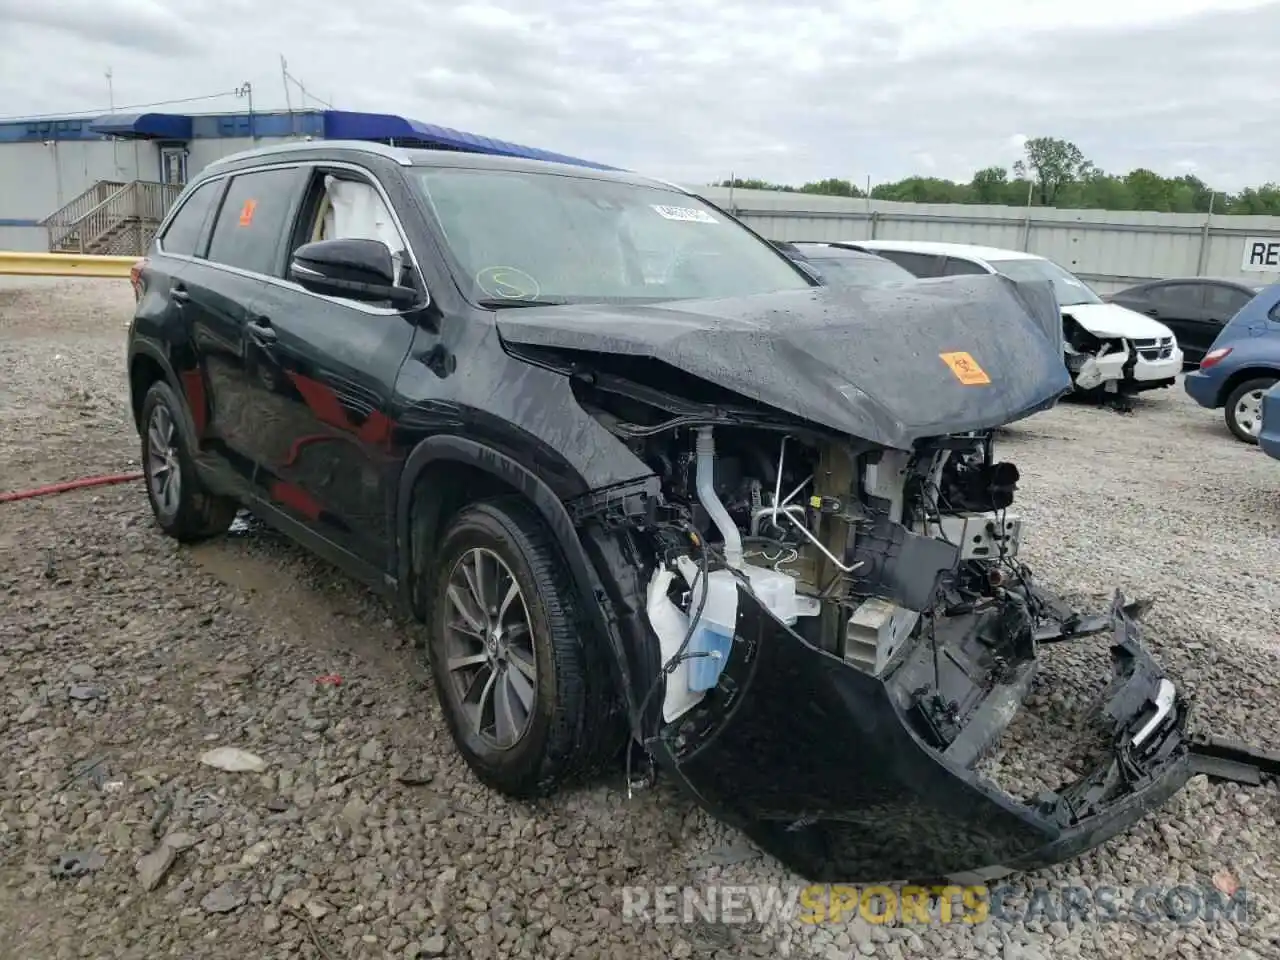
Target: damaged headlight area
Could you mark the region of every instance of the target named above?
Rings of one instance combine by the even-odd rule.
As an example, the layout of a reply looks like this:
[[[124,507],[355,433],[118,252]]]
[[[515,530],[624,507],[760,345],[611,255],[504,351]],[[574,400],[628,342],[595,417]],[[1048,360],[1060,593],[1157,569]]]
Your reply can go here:
[[[1073,316],[1063,315],[1064,353],[1067,366],[1076,389],[1088,391],[1122,379],[1131,358],[1131,350],[1124,340],[1119,338],[1102,338],[1085,329]]]
[[[1188,706],[1142,646],[1136,608],[1118,596],[1108,615],[1080,616],[1041,588],[1018,556],[1023,526],[1014,506],[1018,469],[996,457],[991,429],[924,439],[908,452],[828,434],[767,411],[732,408],[710,396],[679,400],[629,378],[594,373],[576,380],[578,401],[650,466],[660,484],[643,495],[605,494],[580,507],[581,529],[592,530],[596,562],[630,584],[630,610],[616,583],[611,587],[615,604],[653,651],[647,658],[630,651],[627,668],[636,732],[651,758],[715,815],[741,829],[763,848],[813,882],[985,879],[1070,858],[1114,835],[1180,788],[1190,774],[1184,737]],[[977,766],[1007,728],[1030,688],[1041,644],[1112,631],[1113,678],[1088,722],[1095,759],[1087,774],[1039,797],[1017,799],[980,775]]]

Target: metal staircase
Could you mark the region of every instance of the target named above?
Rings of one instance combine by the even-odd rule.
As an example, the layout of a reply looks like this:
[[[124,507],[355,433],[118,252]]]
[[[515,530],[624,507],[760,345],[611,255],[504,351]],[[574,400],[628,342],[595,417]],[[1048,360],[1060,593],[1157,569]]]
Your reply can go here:
[[[143,255],[170,206],[182,190],[182,185],[140,180],[126,182],[102,180],[41,222],[48,230],[50,252],[124,256]]]

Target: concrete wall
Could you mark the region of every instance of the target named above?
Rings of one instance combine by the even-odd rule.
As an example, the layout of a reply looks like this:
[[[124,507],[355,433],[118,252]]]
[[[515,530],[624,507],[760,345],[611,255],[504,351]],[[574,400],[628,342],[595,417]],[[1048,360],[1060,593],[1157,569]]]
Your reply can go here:
[[[1148,279],[1199,275],[1280,281],[1280,271],[1271,274],[1245,273],[1240,269],[1247,237],[1280,239],[1280,217],[1202,215],[969,205],[894,203],[765,191],[736,190],[716,187],[693,188],[696,193],[733,212],[768,239],[817,241],[881,239],[927,240],[971,243],[1027,251],[1050,258],[1090,282],[1102,294]]]

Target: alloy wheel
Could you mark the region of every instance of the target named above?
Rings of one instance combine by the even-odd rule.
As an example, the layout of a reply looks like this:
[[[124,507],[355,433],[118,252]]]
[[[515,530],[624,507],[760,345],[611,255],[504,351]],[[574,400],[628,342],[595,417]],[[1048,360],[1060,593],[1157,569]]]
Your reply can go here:
[[[537,687],[537,671],[531,622],[522,591],[507,564],[494,552],[484,548],[473,548],[458,559],[450,575],[447,591],[445,631],[446,666],[466,720],[475,734],[492,747],[503,751],[511,748],[526,734],[532,720]]]
[[[153,408],[148,426],[148,457],[146,468],[148,483],[153,497],[161,512],[168,517],[175,515],[179,508],[181,493],[181,471],[177,447],[177,431],[172,415],[166,405],[160,402]]]

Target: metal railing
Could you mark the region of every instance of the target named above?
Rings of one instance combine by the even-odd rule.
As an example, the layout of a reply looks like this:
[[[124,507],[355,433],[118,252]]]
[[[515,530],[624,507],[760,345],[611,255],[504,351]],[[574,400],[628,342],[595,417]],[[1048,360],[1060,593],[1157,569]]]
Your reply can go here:
[[[130,182],[101,181],[45,221],[49,231],[49,248],[51,252],[91,254],[142,254],[168,210],[182,190],[181,185],[135,180]]]
[[[132,256],[88,256],[60,253],[0,252],[0,275],[123,278],[129,278],[133,267],[140,258]]]
[[[105,200],[113,193],[127,185],[126,181],[101,180],[43,220],[41,224],[48,228],[51,240],[58,233],[64,233],[64,228],[77,222],[87,213]]]

